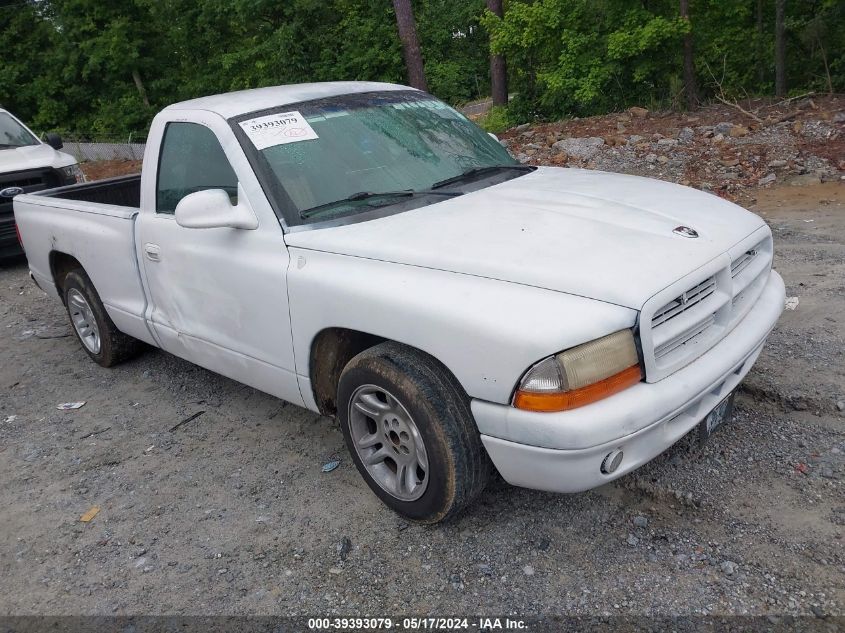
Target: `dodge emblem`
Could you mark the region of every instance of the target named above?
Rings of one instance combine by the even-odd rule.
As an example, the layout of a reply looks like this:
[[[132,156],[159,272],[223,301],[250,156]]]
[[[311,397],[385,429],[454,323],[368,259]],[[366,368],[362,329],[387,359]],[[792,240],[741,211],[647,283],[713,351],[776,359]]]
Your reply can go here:
[[[694,229],[690,227],[681,225],[673,229],[673,233],[688,238],[698,238],[699,236],[698,232]]]

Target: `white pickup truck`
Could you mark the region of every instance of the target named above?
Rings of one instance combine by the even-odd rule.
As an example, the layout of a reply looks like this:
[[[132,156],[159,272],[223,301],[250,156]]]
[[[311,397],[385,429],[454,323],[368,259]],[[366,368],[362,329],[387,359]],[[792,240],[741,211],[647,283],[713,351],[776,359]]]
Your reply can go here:
[[[76,333],[89,356],[105,367],[127,358],[144,342],[300,406],[338,418],[352,459],[369,486],[390,508],[415,521],[433,522],[450,518],[480,494],[495,468],[511,484],[549,491],[578,492],[604,484],[646,463],[693,429],[705,436],[729,417],[732,394],[757,358],[784,305],[784,282],[772,269],[772,234],[760,218],[718,197],[666,182],[594,171],[526,166],[516,163],[499,143],[451,108],[423,92],[391,84],[355,82],[283,86],[208,97],[169,106],[156,116],[151,128],[141,176],[71,186],[15,198],[15,212],[33,278],[42,289],[64,301]]]

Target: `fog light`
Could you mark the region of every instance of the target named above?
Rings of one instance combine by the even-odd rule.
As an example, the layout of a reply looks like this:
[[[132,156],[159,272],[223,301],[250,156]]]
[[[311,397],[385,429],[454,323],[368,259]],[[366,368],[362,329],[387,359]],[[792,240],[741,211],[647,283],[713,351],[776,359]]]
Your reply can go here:
[[[612,451],[604,458],[600,469],[603,474],[612,474],[620,465],[623,458],[623,452],[619,449]]]

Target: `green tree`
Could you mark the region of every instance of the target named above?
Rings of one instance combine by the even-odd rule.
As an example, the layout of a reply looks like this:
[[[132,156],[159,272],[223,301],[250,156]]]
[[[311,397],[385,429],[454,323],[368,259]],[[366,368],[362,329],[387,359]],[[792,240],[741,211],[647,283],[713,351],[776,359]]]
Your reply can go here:
[[[57,44],[57,33],[45,20],[35,2],[22,3],[18,0],[4,0],[0,5],[0,76],[3,80],[0,84],[0,106],[18,114],[38,131],[52,126],[69,112],[60,99],[62,81],[59,70],[62,59],[53,53]]]
[[[286,83],[337,80],[407,81],[393,3],[382,0],[51,0],[0,0],[0,102],[42,131],[53,129],[102,136],[144,134],[156,110],[170,103],[208,94]],[[508,80],[517,97],[499,117],[501,121],[605,112],[634,104],[652,107],[677,103],[695,76],[702,100],[718,89],[733,97],[775,93],[776,0],[507,0],[501,19],[487,10],[487,0],[411,0],[427,83],[431,92],[455,105],[491,93],[490,54],[508,57]],[[783,4],[784,73],[793,93],[845,91],[845,2],[839,0],[795,0]]]
[[[674,2],[652,2],[644,4],[610,0],[538,0],[534,2],[512,0],[508,5],[504,20],[498,22],[488,15],[483,21],[491,33],[491,45],[494,53],[504,54],[510,61],[511,79],[518,95],[515,107],[525,115],[559,116],[567,114],[585,114],[621,107],[629,103],[646,102],[658,95],[668,94],[672,76],[677,76],[680,66],[680,42],[689,29],[689,24],[679,16]]]
[[[425,55],[425,68],[430,90],[434,95],[453,103],[462,103],[479,96],[489,94],[489,41],[487,33],[479,23],[485,9],[485,0],[465,0],[458,2],[451,0],[421,0],[416,9],[419,35]]]

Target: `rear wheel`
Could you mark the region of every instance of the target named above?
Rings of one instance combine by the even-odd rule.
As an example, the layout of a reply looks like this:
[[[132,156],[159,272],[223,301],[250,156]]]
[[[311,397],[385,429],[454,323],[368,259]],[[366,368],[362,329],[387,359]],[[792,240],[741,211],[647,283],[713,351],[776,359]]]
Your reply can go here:
[[[490,478],[492,466],[482,444],[469,407],[469,399],[455,379],[439,362],[427,355],[389,341],[365,351],[353,358],[344,369],[338,386],[338,412],[347,446],[360,473],[377,496],[394,511],[413,521],[432,523],[451,519],[480,495]]]
[[[65,303],[74,331],[87,354],[101,366],[110,367],[136,355],[144,347],[141,342],[119,331],[108,315],[90,279],[81,268],[69,273],[65,278],[63,286]]]

